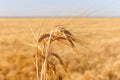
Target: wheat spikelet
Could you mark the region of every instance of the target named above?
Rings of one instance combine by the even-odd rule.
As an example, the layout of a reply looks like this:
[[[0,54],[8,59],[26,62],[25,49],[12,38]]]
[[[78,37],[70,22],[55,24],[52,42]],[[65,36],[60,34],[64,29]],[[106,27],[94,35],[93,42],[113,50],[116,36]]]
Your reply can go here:
[[[70,37],[66,35],[66,38],[73,48],[74,47],[76,46],[74,44],[72,38],[70,38]]]
[[[51,35],[48,33],[44,33],[46,34],[41,35],[38,40],[38,42],[40,42],[44,39],[49,37]]]
[[[63,65],[64,65],[63,61],[60,57],[60,56],[55,53],[49,53],[49,56],[53,56],[57,58],[62,66]]]

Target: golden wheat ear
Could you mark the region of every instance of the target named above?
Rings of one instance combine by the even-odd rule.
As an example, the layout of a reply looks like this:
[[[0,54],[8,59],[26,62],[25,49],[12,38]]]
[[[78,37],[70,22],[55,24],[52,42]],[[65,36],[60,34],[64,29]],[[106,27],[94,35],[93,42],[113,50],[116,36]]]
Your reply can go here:
[[[76,47],[75,46],[73,42],[74,41],[71,36],[70,36],[67,34],[63,32],[64,36],[69,43],[70,43],[72,47]]]
[[[72,35],[72,33],[67,30],[64,29],[63,32],[67,35],[73,36]]]
[[[76,47],[75,46],[73,42],[72,38],[71,38],[67,36],[66,37],[68,41],[71,45],[72,47]]]
[[[53,56],[58,59],[61,65],[64,65],[63,61],[58,54],[51,52],[51,54],[50,52],[48,56]]]
[[[50,37],[50,34],[48,33],[44,33],[46,34],[41,35],[38,40],[38,42],[40,42],[46,38]]]

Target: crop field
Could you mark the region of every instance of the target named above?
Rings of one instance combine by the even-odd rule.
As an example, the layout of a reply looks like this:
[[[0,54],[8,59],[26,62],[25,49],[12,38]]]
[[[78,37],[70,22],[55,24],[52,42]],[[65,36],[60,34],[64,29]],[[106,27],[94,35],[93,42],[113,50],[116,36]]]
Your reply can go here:
[[[76,42],[76,46],[78,50],[74,50],[71,46],[65,45],[70,43],[57,42],[57,41],[52,45],[51,50],[52,51],[56,52],[60,57],[64,64],[65,70],[64,69],[61,65],[62,64],[55,64],[56,66],[56,72],[54,77],[50,70],[47,73],[49,78],[50,76],[54,78],[48,79],[49,80],[120,80],[120,18],[0,18],[0,80],[36,80],[36,70],[34,54],[37,52],[36,47],[30,46],[38,43],[36,41],[36,36],[40,37],[41,34],[50,32],[50,30],[59,25],[60,26],[67,30],[77,39]],[[56,59],[50,59],[56,63],[60,62]],[[78,56],[80,55],[81,57]]]

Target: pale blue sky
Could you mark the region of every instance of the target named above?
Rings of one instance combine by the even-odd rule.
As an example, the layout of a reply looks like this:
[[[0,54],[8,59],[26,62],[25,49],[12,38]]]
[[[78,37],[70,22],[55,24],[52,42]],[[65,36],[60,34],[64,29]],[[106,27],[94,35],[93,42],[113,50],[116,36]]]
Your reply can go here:
[[[17,16],[31,16],[29,17],[36,16],[111,16],[109,17],[116,16],[120,16],[120,0],[0,0],[0,16],[4,16],[5,17],[10,16],[8,17]]]

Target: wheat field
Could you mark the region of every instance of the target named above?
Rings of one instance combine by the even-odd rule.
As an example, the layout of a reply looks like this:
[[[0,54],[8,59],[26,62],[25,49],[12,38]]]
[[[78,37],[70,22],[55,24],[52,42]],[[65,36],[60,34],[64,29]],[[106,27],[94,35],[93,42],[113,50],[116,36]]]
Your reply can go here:
[[[55,43],[53,47],[52,46],[52,50],[56,50],[56,51],[60,56],[64,62],[66,68],[72,80],[120,80],[120,18],[0,18],[0,80],[36,80],[36,72],[35,65],[33,60],[34,60],[33,56],[36,51],[36,48],[34,48],[26,44],[26,43],[30,43],[32,44],[36,43],[35,36],[34,38],[33,33],[37,36],[42,33],[50,31],[54,26],[60,25],[71,32],[78,40],[78,43],[77,47],[79,47],[78,55],[79,54],[81,54],[83,59],[85,60],[80,60],[77,56],[77,55],[72,49],[65,45],[60,43]],[[59,80],[70,80],[60,65],[57,65],[58,67],[57,75],[59,76]]]

